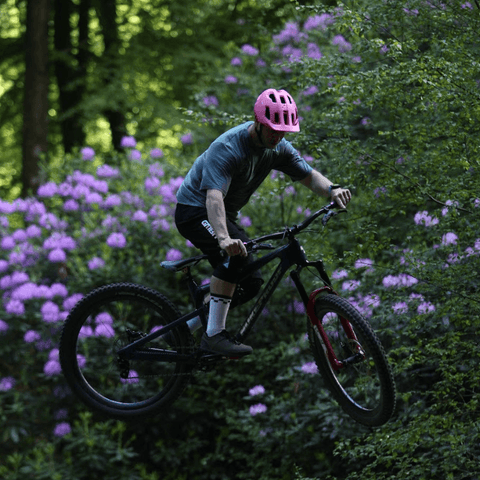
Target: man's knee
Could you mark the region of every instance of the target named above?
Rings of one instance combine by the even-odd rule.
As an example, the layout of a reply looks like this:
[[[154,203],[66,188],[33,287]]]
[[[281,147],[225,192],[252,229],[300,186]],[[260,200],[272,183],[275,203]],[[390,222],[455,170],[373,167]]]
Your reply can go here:
[[[264,282],[262,278],[250,278],[245,281],[240,283],[237,287],[234,296],[232,300],[231,308],[245,303],[257,296],[260,291],[261,287]]]

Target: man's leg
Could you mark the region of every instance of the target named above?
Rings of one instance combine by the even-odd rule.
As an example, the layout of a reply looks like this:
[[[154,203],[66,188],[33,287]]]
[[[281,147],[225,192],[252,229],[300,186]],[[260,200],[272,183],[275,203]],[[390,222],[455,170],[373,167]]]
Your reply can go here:
[[[225,330],[226,320],[232,297],[237,285],[221,279],[212,275],[210,287],[210,293],[211,297],[210,302],[209,316],[206,331],[202,338],[201,347],[205,350],[229,356],[241,356],[252,353],[252,347],[234,341]]]
[[[206,333],[210,337],[211,337],[225,330],[226,320],[233,294],[237,285],[220,279],[212,275],[210,286],[210,304],[209,315]]]

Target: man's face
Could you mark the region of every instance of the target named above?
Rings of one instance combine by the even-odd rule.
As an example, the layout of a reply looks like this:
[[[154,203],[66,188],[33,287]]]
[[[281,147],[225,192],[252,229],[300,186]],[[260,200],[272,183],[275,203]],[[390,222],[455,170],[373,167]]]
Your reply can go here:
[[[263,143],[266,147],[270,149],[274,149],[278,144],[285,136],[285,132],[278,132],[274,130],[267,126],[263,125],[261,132]]]

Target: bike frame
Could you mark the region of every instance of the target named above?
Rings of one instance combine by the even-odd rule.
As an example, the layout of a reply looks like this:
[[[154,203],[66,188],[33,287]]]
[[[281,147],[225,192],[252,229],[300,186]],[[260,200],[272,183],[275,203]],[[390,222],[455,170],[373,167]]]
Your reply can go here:
[[[268,245],[259,245],[259,242],[275,239],[288,238],[288,243],[253,261],[243,268],[239,276],[240,281],[248,277],[253,273],[276,259],[280,260],[279,264],[263,288],[250,312],[235,337],[241,343],[249,333],[284,276],[291,267],[297,267],[289,274],[297,289],[306,308],[309,318],[318,329],[327,349],[328,357],[333,369],[337,370],[346,366],[347,362],[338,360],[323,328],[314,311],[314,298],[321,292],[335,293],[332,288],[331,282],[325,270],[323,260],[308,261],[303,248],[295,236],[295,232],[286,230],[283,234],[277,233],[264,236],[247,243],[258,246],[256,250],[275,248]],[[178,352],[156,348],[141,349],[144,345],[153,340],[164,335],[175,328],[198,316],[206,324],[205,305],[200,307],[180,317],[159,330],[145,335],[119,350],[118,355],[126,359],[173,362],[185,362],[190,363],[202,355],[201,351],[191,354]],[[312,267],[316,269],[325,286],[308,295],[303,284],[300,279],[300,273],[306,267]],[[194,300],[203,298],[203,293],[207,292],[208,286],[197,286],[190,273],[191,263],[183,268],[187,275],[190,292]],[[349,338],[356,341],[356,337],[348,322],[341,318],[345,330]],[[319,211],[307,220],[305,227],[321,214],[333,208],[332,205]],[[194,264],[208,257],[204,255],[192,259]]]
[[[242,279],[276,259],[280,259],[279,264],[263,288],[257,300],[236,336],[237,341],[242,341],[248,334],[259,317],[261,312],[266,305],[285,274],[294,265],[298,266],[290,275],[306,307],[309,301],[307,293],[299,277],[301,270],[306,267],[314,267],[319,274],[329,290],[331,290],[331,283],[321,260],[311,262],[307,260],[304,250],[296,238],[292,238],[289,243],[278,248],[247,265],[241,272],[240,277]],[[119,350],[117,354],[128,359],[137,359],[163,361],[192,361],[192,355],[151,348],[143,352],[139,349],[149,342],[165,334],[175,328],[198,316],[206,321],[204,305],[166,325],[161,329],[146,335]],[[206,287],[199,287],[190,278],[190,287],[195,298]],[[189,270],[190,266],[185,268]]]

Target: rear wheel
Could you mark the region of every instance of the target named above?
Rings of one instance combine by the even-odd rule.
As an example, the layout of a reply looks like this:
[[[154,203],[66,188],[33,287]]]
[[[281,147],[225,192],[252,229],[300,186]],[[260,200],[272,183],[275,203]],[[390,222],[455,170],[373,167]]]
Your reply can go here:
[[[329,359],[328,349],[318,327],[308,321],[308,333],[310,344],[318,369],[332,393],[345,412],[358,422],[368,426],[379,426],[387,422],[394,412],[396,400],[393,376],[383,348],[369,324],[347,300],[332,294],[318,296],[315,305],[315,312],[332,347],[338,363]]]
[[[69,314],[64,326],[60,343],[60,359],[64,375],[71,388],[88,406],[112,417],[123,419],[151,414],[169,405],[177,399],[190,379],[191,366],[183,363],[122,359],[117,353],[120,349],[145,335],[161,328],[180,316],[178,309],[161,294],[145,287],[133,284],[111,284],[95,290],[82,299]],[[187,326],[183,324],[172,330],[166,341],[162,336],[144,345],[143,349],[159,349],[188,354],[193,346],[193,339]]]

